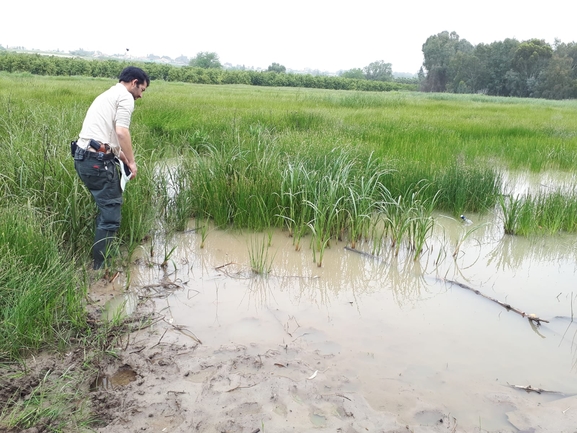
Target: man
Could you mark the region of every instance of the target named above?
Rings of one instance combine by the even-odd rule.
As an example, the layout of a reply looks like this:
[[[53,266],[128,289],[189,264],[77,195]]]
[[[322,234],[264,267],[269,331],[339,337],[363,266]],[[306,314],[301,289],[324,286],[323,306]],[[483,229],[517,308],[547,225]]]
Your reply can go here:
[[[115,163],[115,157],[121,160],[131,171],[131,179],[137,175],[137,169],[129,129],[135,100],[140,98],[150,83],[149,77],[142,69],[130,66],[122,71],[117,84],[98,96],[91,105],[86,114],[74,154],[75,168],[79,176],[94,197],[98,210],[92,255],[94,260],[93,269],[105,268],[109,248],[120,226],[122,198],[122,191],[119,172]]]

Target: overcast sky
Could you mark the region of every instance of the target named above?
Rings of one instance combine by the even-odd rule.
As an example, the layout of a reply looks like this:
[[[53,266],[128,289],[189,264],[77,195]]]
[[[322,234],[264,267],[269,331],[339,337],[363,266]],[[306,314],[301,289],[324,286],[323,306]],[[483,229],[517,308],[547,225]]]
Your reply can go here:
[[[574,0],[550,0],[546,2],[516,2],[504,0],[486,0],[481,2],[416,0],[400,1],[361,0],[342,2],[335,0],[295,0],[287,1],[263,0],[173,0],[130,2],[103,0],[88,2],[76,0],[7,0],[0,9],[0,46],[23,46],[30,49],[73,50],[81,48],[90,51],[101,51],[107,54],[123,54],[129,47],[129,54],[143,56],[150,54],[193,57],[200,51],[217,52],[222,63],[264,68],[275,62],[296,70],[307,68],[333,72],[363,67],[379,59],[392,64],[393,71],[416,73],[422,64],[422,46],[428,37],[444,31],[453,31],[474,45],[515,38],[521,41],[532,38],[543,39],[552,44],[556,37],[563,42],[576,41],[574,10]]]

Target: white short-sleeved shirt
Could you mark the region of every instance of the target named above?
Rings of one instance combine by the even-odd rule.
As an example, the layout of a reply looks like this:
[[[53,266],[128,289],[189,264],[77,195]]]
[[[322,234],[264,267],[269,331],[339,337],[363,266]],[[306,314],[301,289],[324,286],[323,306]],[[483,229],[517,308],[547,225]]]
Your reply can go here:
[[[134,97],[121,82],[117,84],[101,94],[93,101],[87,112],[79,137],[78,145],[85,150],[88,146],[90,139],[109,144],[113,152],[117,155],[121,152],[118,137],[116,133],[116,126],[129,128],[134,107]]]

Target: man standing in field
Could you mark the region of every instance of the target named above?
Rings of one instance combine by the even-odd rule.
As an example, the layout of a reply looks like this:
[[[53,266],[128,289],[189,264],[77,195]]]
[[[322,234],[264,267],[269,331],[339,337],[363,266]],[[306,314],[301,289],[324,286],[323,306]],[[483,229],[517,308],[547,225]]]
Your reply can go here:
[[[121,206],[123,202],[119,171],[115,162],[115,157],[121,160],[131,172],[131,179],[137,175],[137,169],[129,129],[135,101],[140,98],[150,83],[149,77],[142,69],[130,66],[121,71],[118,83],[97,97],[90,106],[85,117],[74,154],[75,168],[79,176],[94,197],[98,210],[92,255],[94,260],[93,269],[105,268],[109,248],[120,226],[121,214]]]

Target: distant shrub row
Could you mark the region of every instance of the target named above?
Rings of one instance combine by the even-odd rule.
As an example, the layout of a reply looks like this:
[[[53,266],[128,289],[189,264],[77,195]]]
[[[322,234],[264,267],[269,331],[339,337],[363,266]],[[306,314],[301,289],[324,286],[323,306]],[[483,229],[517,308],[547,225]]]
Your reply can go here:
[[[117,78],[121,70],[128,65],[138,66],[145,70],[153,80],[159,80],[203,84],[242,84],[260,86],[293,87],[318,88],[340,90],[375,91],[417,90],[418,84],[402,82],[390,82],[374,81],[327,76],[315,76],[308,74],[290,74],[270,72],[194,68],[186,66],[182,67],[163,64],[144,62],[130,62],[114,60],[90,60],[71,57],[51,56],[0,51],[0,70],[12,73],[19,72],[27,72],[37,75],[64,76],[86,76],[110,78]]]

